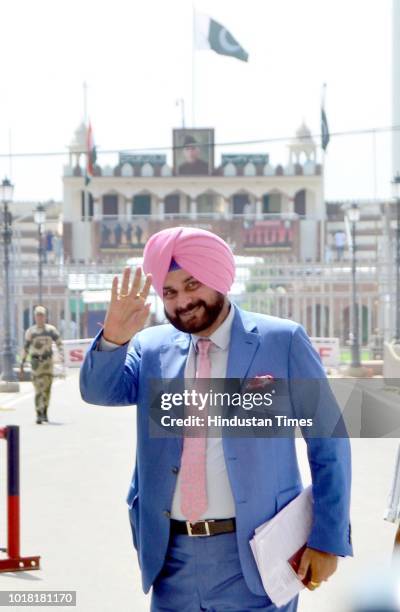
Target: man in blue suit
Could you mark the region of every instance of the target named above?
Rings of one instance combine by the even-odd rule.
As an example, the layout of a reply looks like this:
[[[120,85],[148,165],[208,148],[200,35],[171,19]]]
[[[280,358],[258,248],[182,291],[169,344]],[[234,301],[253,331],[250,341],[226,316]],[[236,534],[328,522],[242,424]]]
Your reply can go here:
[[[197,376],[243,380],[268,375],[289,381],[287,406],[291,415],[303,415],[307,401],[300,381],[327,380],[320,360],[303,328],[293,321],[242,311],[226,297],[234,278],[234,260],[230,247],[220,238],[208,231],[188,228],[172,228],[154,234],[145,246],[144,270],[147,275],[142,290],[141,269],[137,269],[131,284],[129,267],[124,270],[120,290],[117,276],[113,280],[112,297],[103,329],[94,340],[81,370],[80,388],[84,401],[100,405],[137,405],[137,452],[135,469],[127,499],[134,546],[137,550],[144,591],[152,590],[151,610],[184,612],[206,610],[210,612],[263,610],[269,612],[276,610],[263,587],[249,544],[256,528],[272,517],[301,492],[302,487],[293,437],[236,437],[208,438],[205,444],[192,444],[187,437],[157,437],[150,435],[151,379],[185,379]],[[350,492],[350,447],[347,437],[306,437],[313,490],[313,526],[297,573],[312,591],[335,572],[338,556],[352,555],[349,516]],[[148,295],[151,283],[163,300],[165,313],[170,324],[143,329],[149,313]],[[324,393],[313,399],[320,419],[335,422],[338,410],[333,398]],[[295,612],[298,603],[296,598],[280,610]]]

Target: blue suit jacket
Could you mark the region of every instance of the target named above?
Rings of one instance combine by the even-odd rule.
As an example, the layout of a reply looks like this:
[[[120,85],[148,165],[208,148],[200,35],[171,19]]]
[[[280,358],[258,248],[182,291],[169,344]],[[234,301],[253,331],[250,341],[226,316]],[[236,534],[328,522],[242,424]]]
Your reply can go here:
[[[81,369],[80,384],[82,398],[92,404],[113,406],[137,404],[137,449],[135,469],[127,499],[134,543],[142,572],[143,588],[147,593],[163,565],[169,538],[169,517],[176,480],[176,468],[180,466],[183,438],[158,438],[149,436],[149,378],[183,378],[191,337],[168,324],[141,330],[130,343],[110,352],[94,351],[100,334],[94,340]],[[248,586],[257,596],[265,594],[249,544],[255,528],[272,517],[302,490],[293,437],[265,438],[223,437],[223,446],[227,469],[236,508],[237,536],[241,567]],[[246,312],[236,307],[232,327],[226,378],[244,379],[267,373],[279,378],[292,380],[323,379],[328,387],[319,397],[318,404],[323,418],[337,418],[338,407],[329,389],[320,360],[302,326],[290,320]],[[352,555],[349,516],[351,468],[350,449],[348,437],[322,438],[309,436],[306,440],[313,485],[314,507],[313,528],[307,544],[311,547],[342,556]],[[300,384],[292,387],[287,399],[292,416],[302,414],[304,399]]]

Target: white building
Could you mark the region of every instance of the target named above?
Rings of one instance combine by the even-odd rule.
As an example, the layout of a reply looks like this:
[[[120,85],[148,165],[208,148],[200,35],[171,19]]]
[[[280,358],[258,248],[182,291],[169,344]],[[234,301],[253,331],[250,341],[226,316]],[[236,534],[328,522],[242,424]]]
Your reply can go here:
[[[127,256],[140,254],[147,239],[151,234],[165,227],[177,225],[196,225],[215,231],[230,243],[236,254],[262,255],[271,252],[288,254],[301,259],[315,259],[320,255],[324,213],[322,167],[317,161],[317,149],[307,125],[302,124],[289,146],[287,164],[273,163],[268,154],[223,154],[218,164],[214,165],[213,129],[208,131],[212,136],[212,144],[197,144],[205,130],[174,130],[174,139],[182,133],[185,139],[180,147],[171,147],[175,157],[187,149],[198,149],[200,155],[209,156],[209,171],[202,174],[181,173],[178,162],[173,163],[165,154],[155,155],[120,154],[115,166],[97,166],[85,194],[85,162],[86,132],[84,124],[78,128],[71,144],[69,164],[64,168],[64,246],[66,258],[71,261],[104,261],[121,260]]]

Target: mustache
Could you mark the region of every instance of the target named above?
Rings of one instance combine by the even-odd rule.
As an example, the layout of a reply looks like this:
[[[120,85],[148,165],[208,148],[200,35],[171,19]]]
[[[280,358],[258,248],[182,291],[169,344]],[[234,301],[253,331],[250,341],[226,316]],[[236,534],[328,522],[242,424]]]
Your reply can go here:
[[[175,312],[176,316],[178,316],[182,314],[185,314],[190,312],[199,306],[202,306],[206,308],[206,305],[204,301],[202,300],[201,300],[197,302],[184,309],[181,308],[176,310]]]

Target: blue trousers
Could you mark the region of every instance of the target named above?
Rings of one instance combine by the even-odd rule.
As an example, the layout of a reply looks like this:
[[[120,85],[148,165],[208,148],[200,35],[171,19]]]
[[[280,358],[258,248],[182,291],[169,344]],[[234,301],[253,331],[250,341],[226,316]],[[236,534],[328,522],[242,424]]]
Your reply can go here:
[[[257,596],[248,589],[241,570],[235,532],[207,537],[192,537],[185,535],[175,535],[171,537],[164,566],[153,585],[151,604],[151,612],[249,612],[255,610],[267,612],[274,612],[278,610],[267,596]],[[297,612],[297,597],[286,606],[279,609],[280,612]]]

